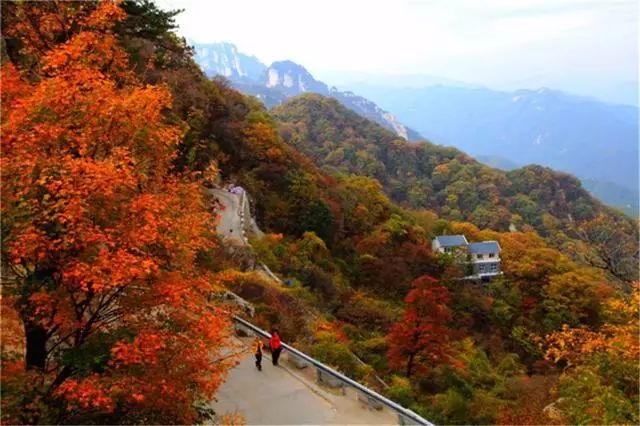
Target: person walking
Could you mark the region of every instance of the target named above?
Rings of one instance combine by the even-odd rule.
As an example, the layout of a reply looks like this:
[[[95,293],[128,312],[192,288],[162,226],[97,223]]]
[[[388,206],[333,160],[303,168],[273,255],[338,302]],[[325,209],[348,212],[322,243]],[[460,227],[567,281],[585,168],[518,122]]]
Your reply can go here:
[[[260,372],[262,369],[262,358],[264,345],[261,338],[260,337],[256,337],[256,338],[253,345],[253,352],[255,356],[256,361],[255,362],[256,367]]]
[[[272,364],[277,367],[279,357],[282,350],[282,346],[278,330],[272,330],[272,335],[269,341],[269,345],[272,355]]]

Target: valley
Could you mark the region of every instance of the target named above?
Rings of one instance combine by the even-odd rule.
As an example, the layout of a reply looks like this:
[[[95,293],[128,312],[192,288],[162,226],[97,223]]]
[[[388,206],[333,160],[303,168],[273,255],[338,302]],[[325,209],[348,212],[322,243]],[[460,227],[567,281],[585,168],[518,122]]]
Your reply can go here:
[[[602,201],[623,211],[633,217],[637,217],[640,200],[638,196],[638,107],[610,104],[549,89],[523,90],[507,93],[474,86],[451,85],[459,82],[434,83],[430,86],[389,87],[347,82],[349,91],[341,91],[317,80],[303,67],[290,61],[276,62],[267,68],[255,58],[239,53],[231,43],[207,45],[196,45],[196,58],[209,76],[222,75],[245,94],[255,96],[269,108],[282,104],[287,98],[305,93],[316,93],[332,97],[351,110],[374,121],[405,139],[413,141],[424,139],[440,144],[455,147],[473,156],[499,157],[510,163],[507,168],[537,164],[573,174],[581,180],[585,188]],[[251,58],[251,74],[241,67],[245,58]]]
[[[145,0],[115,2],[2,2],[2,269],[1,414],[3,424],[258,424],[266,423],[583,424],[638,424],[640,261],[638,221],[596,199],[576,176],[588,181],[590,191],[616,192],[626,203],[638,147],[628,139],[638,124],[632,110],[547,89],[507,93],[476,87],[439,87],[341,91],[315,79],[307,69],[293,61],[274,61],[268,66],[229,43],[204,43],[192,50],[177,23],[179,12]],[[217,22],[194,8],[210,32],[225,24],[246,25],[251,16],[216,14]],[[266,354],[283,349],[282,366],[272,366]],[[405,5],[421,18],[432,3],[410,4]],[[253,363],[265,350],[264,371]],[[269,348],[256,344],[256,335],[269,340]]]

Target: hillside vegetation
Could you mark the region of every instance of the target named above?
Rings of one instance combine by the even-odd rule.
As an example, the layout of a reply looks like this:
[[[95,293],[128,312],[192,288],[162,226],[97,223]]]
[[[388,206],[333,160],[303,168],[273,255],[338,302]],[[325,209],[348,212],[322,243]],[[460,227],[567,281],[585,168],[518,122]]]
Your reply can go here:
[[[242,95],[220,80],[209,80],[196,65],[186,44],[172,33],[174,13],[161,11],[145,0],[120,3],[12,3],[2,11],[4,46],[2,116],[2,253],[3,269],[12,272],[8,286],[3,279],[2,420],[7,423],[191,423],[210,420],[196,407],[213,396],[229,365],[207,361],[224,347],[229,311],[207,301],[212,294],[229,288],[255,304],[257,325],[280,328],[284,340],[376,389],[434,422],[452,424],[637,423],[638,374],[637,225],[590,198],[573,177],[535,166],[506,173],[483,166],[459,151],[426,143],[410,144],[326,98],[310,95],[296,98],[269,113],[256,99]],[[268,234],[251,242],[252,248],[236,247],[212,234],[212,201],[201,195],[204,185],[222,178],[248,189],[259,225]],[[444,233],[464,233],[470,241],[498,240],[505,274],[486,286],[463,280],[465,269],[450,257],[431,253],[431,238]],[[292,285],[286,288],[266,280],[248,267],[257,257]],[[49,23],[49,34],[36,33],[31,22]],[[542,409],[553,403],[553,418]]]
[[[625,279],[633,279],[637,274],[635,266],[637,226],[631,219],[597,201],[582,188],[579,180],[570,175],[539,166],[530,166],[505,172],[485,166],[454,148],[444,147],[427,142],[407,143],[379,126],[352,113],[333,100],[316,95],[304,95],[275,108],[272,113],[280,122],[280,131],[284,139],[314,160],[316,164],[330,173],[349,173],[373,177],[382,184],[386,192],[394,201],[411,208],[426,208],[434,211],[447,220],[470,221],[479,227],[503,231],[510,229],[534,230],[558,247],[566,250],[572,239],[591,241],[582,228],[587,227],[597,218],[606,217],[600,223],[610,223],[619,243],[629,248]]]
[[[414,128],[424,136],[444,144],[452,145],[472,155],[496,155],[521,164],[540,164],[570,173],[580,178],[614,183],[629,190],[638,190],[638,108],[628,105],[618,105],[547,88],[506,92],[478,87],[458,87],[453,83],[427,86],[395,88],[356,84],[352,89],[396,114],[405,124]],[[629,90],[630,100],[635,96],[634,90]]]
[[[229,286],[258,305],[258,323],[279,326],[290,341],[355,378],[376,386],[371,374],[383,375],[391,386],[381,391],[435,421],[446,423],[495,422],[552,422],[541,410],[560,396],[549,391],[561,382],[561,392],[578,405],[585,397],[599,407],[588,418],[595,423],[612,414],[603,399],[574,391],[585,374],[613,393],[630,383],[622,377],[633,370],[632,363],[621,364],[621,380],[612,382],[595,358],[611,355],[581,355],[586,369],[556,369],[566,358],[547,355],[545,336],[569,339],[574,327],[585,327],[597,334],[617,321],[634,321],[611,318],[609,305],[625,299],[629,310],[633,305],[619,289],[629,289],[636,273],[635,224],[592,199],[573,177],[535,166],[507,173],[485,167],[457,150],[426,143],[408,144],[380,127],[339,106],[335,101],[312,94],[291,100],[269,114],[259,104],[216,81],[203,82],[214,94],[199,109],[204,118],[192,124],[194,139],[186,139],[181,160],[186,168],[201,169],[209,155],[217,158],[222,174],[248,189],[253,198],[259,225],[273,234],[252,242],[258,256],[280,275],[293,281],[294,300],[275,296],[255,277],[240,275],[229,278]],[[464,232],[471,240],[496,239],[502,245],[505,276],[485,288],[457,280],[465,271],[430,252],[431,237],[443,233]],[[403,297],[412,291],[440,294],[438,305],[427,307],[427,312],[442,312],[443,318],[426,315],[426,320],[447,324],[438,331],[438,343],[409,348],[401,336],[420,331],[409,320],[422,297]],[[575,421],[578,412],[569,404],[563,408],[563,421]],[[627,406],[636,394],[622,392],[617,407]],[[300,313],[312,310],[319,316],[314,320],[301,322]],[[625,358],[630,362],[635,346],[627,340]],[[511,223],[519,232],[507,232]],[[354,354],[367,363],[360,366]],[[428,332],[420,338],[431,342]],[[411,356],[413,368],[406,367]]]

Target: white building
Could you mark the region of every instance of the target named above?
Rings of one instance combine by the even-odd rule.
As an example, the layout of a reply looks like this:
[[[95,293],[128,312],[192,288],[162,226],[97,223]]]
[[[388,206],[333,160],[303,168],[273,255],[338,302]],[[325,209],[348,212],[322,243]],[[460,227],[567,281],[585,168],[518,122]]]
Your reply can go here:
[[[447,235],[435,237],[432,241],[432,251],[437,253],[446,254],[466,254],[467,265],[470,267],[466,278],[487,281],[494,276],[502,274],[501,270],[500,247],[498,241],[489,241],[469,243],[464,235]]]
[[[464,235],[445,235],[435,237],[432,241],[432,251],[442,253],[451,253],[457,250],[465,250],[469,243]]]
[[[499,275],[502,273],[500,269],[501,261],[500,257],[499,257],[501,249],[497,241],[483,241],[485,242],[471,243],[467,247],[472,266],[473,278],[488,279],[493,276]]]

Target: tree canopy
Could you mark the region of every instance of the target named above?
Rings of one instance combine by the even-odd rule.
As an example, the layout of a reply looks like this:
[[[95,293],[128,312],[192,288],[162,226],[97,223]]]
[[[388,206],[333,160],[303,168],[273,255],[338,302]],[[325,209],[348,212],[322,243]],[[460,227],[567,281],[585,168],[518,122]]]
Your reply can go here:
[[[214,221],[207,209],[198,183],[169,172],[185,128],[166,119],[165,110],[171,106],[171,95],[165,87],[144,85],[128,70],[127,56],[113,33],[114,25],[126,16],[115,2],[100,2],[95,8],[76,3],[59,2],[53,9],[32,2],[13,6],[21,19],[3,30],[21,40],[21,50],[32,56],[36,69],[5,61],[2,68],[2,247],[3,271],[3,311],[15,310],[24,327],[25,361],[21,361],[20,345],[3,351],[3,382],[2,421],[13,423],[151,422],[156,423],[194,422],[198,419],[193,403],[211,398],[227,369],[226,362],[210,363],[211,358],[220,353],[227,331],[228,317],[221,309],[209,306],[206,299],[216,284],[195,266],[197,254],[213,243],[206,235]],[[29,22],[40,22],[38,29]]]

